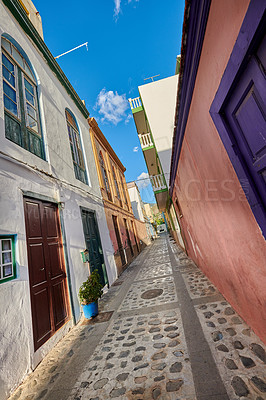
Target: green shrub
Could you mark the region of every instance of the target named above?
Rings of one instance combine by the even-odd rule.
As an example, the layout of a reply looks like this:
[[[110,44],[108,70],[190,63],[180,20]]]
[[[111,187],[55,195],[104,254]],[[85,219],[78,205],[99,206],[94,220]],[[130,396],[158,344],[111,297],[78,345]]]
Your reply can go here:
[[[100,282],[100,276],[97,271],[98,270],[94,270],[88,278],[81,286],[79,290],[79,299],[82,305],[83,304],[88,304],[97,301],[102,295],[103,294],[102,285]]]

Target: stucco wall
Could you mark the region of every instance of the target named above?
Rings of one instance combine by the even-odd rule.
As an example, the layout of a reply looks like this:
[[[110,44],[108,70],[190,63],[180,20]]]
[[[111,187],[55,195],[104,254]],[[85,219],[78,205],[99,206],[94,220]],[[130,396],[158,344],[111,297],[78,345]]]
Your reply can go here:
[[[80,252],[86,248],[80,212],[80,206],[95,211],[99,228],[109,283],[112,284],[116,277],[116,268],[113,255],[113,248],[109,235],[96,170],[87,120],[81,113],[41,56],[4,6],[0,1],[0,35],[7,32],[18,42],[30,59],[37,77],[41,119],[46,155],[46,160],[41,159],[5,138],[4,119],[3,88],[0,84],[0,140],[1,144],[0,167],[0,235],[12,234],[17,235],[16,246],[17,278],[0,284],[0,301],[1,305],[0,322],[0,335],[1,339],[0,354],[1,363],[0,376],[0,399],[4,400],[20,382],[41,360],[56,342],[62,338],[73,324],[72,319],[56,332],[54,336],[34,353],[29,283],[25,225],[23,205],[23,192],[31,192],[38,196],[44,196],[56,202],[60,202],[64,205],[61,215],[64,222],[66,248],[69,264],[69,281],[72,285],[75,320],[80,319],[80,308],[77,295],[80,285],[88,277],[88,266],[82,262]],[[83,147],[85,162],[89,179],[89,185],[84,184],[75,178],[65,116],[65,107],[72,111],[78,122]]]
[[[225,1],[213,0],[211,4],[202,52],[183,144],[180,157],[173,196],[174,205],[177,195],[180,206],[180,210],[176,207],[177,214],[182,216],[180,220],[186,240],[186,244],[189,255],[214,283],[237,311],[262,339],[266,342],[265,329],[266,308],[265,295],[265,270],[266,250],[265,241],[257,224],[223,145],[210,116],[209,111],[238,34],[249,3],[248,0]]]

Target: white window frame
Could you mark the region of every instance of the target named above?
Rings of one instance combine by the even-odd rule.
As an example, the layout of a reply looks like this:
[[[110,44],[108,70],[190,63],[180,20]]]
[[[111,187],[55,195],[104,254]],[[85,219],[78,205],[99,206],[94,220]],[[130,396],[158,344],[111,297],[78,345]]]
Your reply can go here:
[[[4,107],[5,110],[13,116],[20,121],[21,121],[21,117],[20,102],[18,86],[18,78],[17,65],[16,63],[9,54],[5,51],[3,47],[0,49],[2,50],[2,54],[14,65],[14,70],[15,86],[17,87],[13,87],[6,79],[3,74],[3,69],[4,67],[2,58],[1,57],[2,73],[2,77],[3,81],[7,83],[16,93],[16,99],[17,111],[17,115],[16,115],[9,110]],[[3,103],[4,101],[4,96],[6,95],[4,92],[4,87],[3,90]],[[12,98],[11,101],[13,101]]]
[[[26,127],[39,136],[41,136],[40,131],[39,111],[38,104],[37,93],[37,89],[36,85],[22,69],[22,84],[23,94],[23,98],[25,113]],[[37,120],[36,119],[38,129],[37,131],[29,126],[29,118],[27,110],[27,103],[34,108],[36,112],[36,116]],[[32,104],[26,100],[26,90],[27,90],[25,86],[24,79],[28,80],[29,83],[33,86],[34,92],[34,100],[35,106],[32,106]]]
[[[0,236],[0,284],[3,282],[11,280],[16,278],[15,259],[14,260],[15,255],[14,248],[14,237],[10,236]],[[7,276],[4,276],[4,266],[9,265],[11,264],[12,274]],[[3,263],[3,257],[1,256],[6,253],[11,253],[11,262],[5,263]],[[10,245],[10,250],[3,250],[2,247],[2,242],[7,240],[10,241],[11,247]]]

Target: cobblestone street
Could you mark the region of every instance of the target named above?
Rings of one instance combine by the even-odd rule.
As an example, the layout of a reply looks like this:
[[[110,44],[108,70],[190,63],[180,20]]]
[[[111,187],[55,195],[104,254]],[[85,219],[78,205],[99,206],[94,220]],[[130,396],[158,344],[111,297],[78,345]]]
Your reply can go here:
[[[93,321],[82,320],[51,352],[10,398],[10,400],[107,400],[111,399],[132,400],[235,400],[239,399],[262,400],[266,398],[265,368],[265,348],[260,340],[245,323],[193,262],[165,234],[142,252],[119,278],[100,302],[100,315]]]

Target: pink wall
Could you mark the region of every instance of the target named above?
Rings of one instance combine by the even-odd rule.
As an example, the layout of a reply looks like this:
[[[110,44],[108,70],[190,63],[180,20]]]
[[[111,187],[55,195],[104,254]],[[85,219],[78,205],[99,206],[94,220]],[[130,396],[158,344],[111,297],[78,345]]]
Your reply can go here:
[[[183,145],[180,158],[173,196],[174,204],[177,195],[183,216],[180,220],[187,244],[188,254],[212,281],[242,317],[266,343],[266,299],[265,295],[266,279],[266,248],[264,239],[251,210],[226,152],[210,116],[209,111],[238,34],[249,3],[249,0],[213,0],[211,5],[204,42]]]

